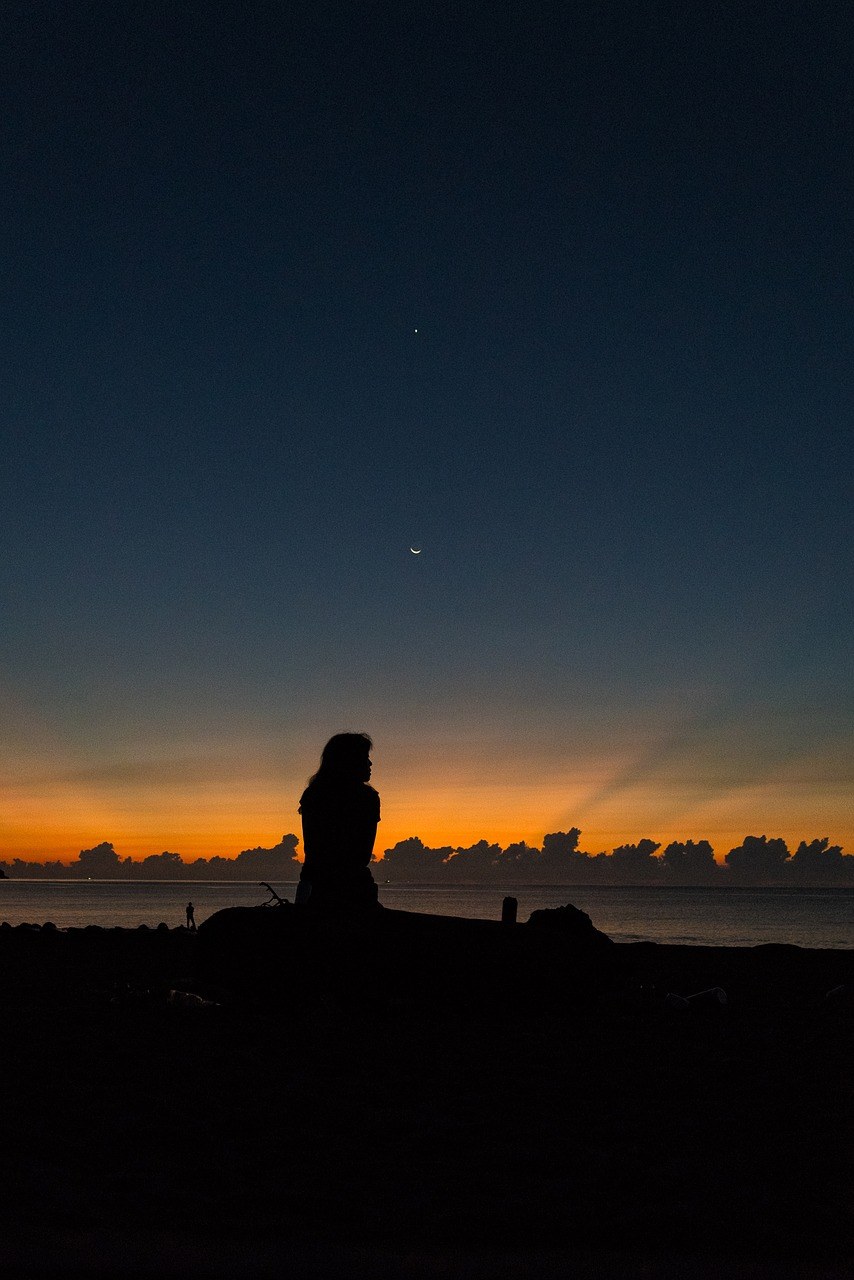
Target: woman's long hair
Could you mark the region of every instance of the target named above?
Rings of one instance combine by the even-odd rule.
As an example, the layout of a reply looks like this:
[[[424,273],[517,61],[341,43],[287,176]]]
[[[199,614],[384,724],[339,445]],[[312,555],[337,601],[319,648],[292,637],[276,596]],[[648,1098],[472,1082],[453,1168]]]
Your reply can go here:
[[[371,738],[365,733],[339,733],[330,738],[323,749],[319,768],[308,781],[306,790],[317,787],[332,787],[362,782],[365,762],[373,746]]]

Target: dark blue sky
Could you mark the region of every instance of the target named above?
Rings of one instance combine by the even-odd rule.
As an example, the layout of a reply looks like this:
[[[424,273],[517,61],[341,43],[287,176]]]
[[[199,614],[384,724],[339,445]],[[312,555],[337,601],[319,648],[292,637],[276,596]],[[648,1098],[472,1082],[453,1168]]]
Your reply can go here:
[[[488,836],[495,792],[509,793],[519,812],[518,836],[569,824],[582,813],[594,832],[730,831],[749,811],[720,809],[721,797],[748,789],[757,826],[770,827],[799,787],[806,836],[851,834],[852,122],[854,122],[851,7],[847,3],[7,4],[2,18],[3,457],[0,640],[7,725],[0,773],[28,788],[3,848],[82,840],[88,796],[101,838],[170,840],[169,813],[184,804],[236,838],[294,828],[290,795],[337,728],[365,728],[377,736],[377,780],[403,833],[450,839],[459,825]],[[70,772],[88,777],[86,794],[50,791]],[[133,772],[163,762],[161,792]],[[130,778],[120,796],[109,781],[118,766]],[[32,813],[55,815],[37,838]]]

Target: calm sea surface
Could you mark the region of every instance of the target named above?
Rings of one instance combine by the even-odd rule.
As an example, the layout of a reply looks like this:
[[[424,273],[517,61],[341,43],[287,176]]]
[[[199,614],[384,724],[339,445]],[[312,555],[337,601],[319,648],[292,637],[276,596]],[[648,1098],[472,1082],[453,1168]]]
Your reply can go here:
[[[571,903],[589,913],[594,924],[618,942],[644,940],[695,945],[750,946],[773,941],[817,948],[854,948],[854,889],[788,889],[537,886],[470,886],[380,885],[380,899],[387,907],[473,918],[500,919],[503,895],[511,892],[518,898],[520,922],[534,909]],[[184,923],[186,902],[193,900],[197,924],[218,909],[233,905],[259,905],[269,895],[255,883],[195,881],[144,882],[0,880],[0,919],[13,924],[51,921],[61,928],[95,924],[107,927],[155,926],[162,921],[173,927]],[[276,884],[279,895],[293,899],[295,883]]]

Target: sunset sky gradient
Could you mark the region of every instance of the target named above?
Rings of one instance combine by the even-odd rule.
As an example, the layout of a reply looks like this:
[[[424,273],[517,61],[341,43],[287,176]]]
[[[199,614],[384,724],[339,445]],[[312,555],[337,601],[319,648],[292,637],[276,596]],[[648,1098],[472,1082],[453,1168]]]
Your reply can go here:
[[[830,839],[854,853],[852,596],[852,12],[841,4],[382,4],[8,5],[3,20],[3,463],[0,469],[0,858],[63,858],[108,839],[122,856],[233,854],[298,830],[297,799],[327,737],[341,729],[370,732],[383,811],[379,848],[415,834],[431,845],[528,840],[579,825],[588,852],[639,839],[709,838],[720,858],[747,833]]]

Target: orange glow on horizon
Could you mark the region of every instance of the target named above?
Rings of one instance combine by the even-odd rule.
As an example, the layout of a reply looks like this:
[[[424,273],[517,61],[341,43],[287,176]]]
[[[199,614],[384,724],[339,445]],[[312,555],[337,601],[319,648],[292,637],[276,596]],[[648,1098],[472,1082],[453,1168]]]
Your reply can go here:
[[[608,725],[609,754],[602,751],[601,739],[577,728],[571,748],[560,737],[536,740],[461,728],[397,736],[389,731],[374,754],[374,782],[382,797],[382,817],[376,845],[377,854],[414,835],[431,847],[463,847],[484,840],[504,846],[521,841],[540,847],[545,833],[581,828],[580,849],[593,854],[648,837],[664,846],[672,840],[709,839],[719,860],[748,834],[783,837],[793,852],[800,840],[825,837],[854,854],[854,819],[845,761],[835,747],[824,757],[789,758],[764,777],[756,772],[752,747],[743,748],[744,760],[706,736],[693,752],[662,763],[651,727],[639,753],[638,740],[623,727]],[[32,740],[0,762],[5,806],[0,827],[0,861],[74,861],[81,850],[109,841],[121,858],[139,859],[168,850],[188,861],[215,856],[234,858],[244,849],[275,846],[285,834],[301,834],[297,802],[317,757],[315,746],[273,744],[250,737],[175,744],[175,756],[154,749],[131,760],[80,761],[62,752],[52,734],[29,717]]]
[[[556,781],[534,788],[506,782],[487,784],[482,781],[444,782],[432,788],[381,786],[383,819],[378,832],[376,854],[413,835],[431,847],[464,847],[483,839],[504,846],[520,841],[539,847],[545,833],[581,827],[580,847],[588,853],[609,852],[616,846],[649,837],[665,846],[670,840],[709,839],[719,860],[749,833],[784,837],[792,853],[800,840],[825,836],[854,853],[854,835],[847,792],[841,788],[791,787],[769,784],[740,788],[684,806],[684,797],[658,789],[636,787],[584,812],[583,798]],[[81,849],[109,841],[120,857],[137,860],[169,849],[188,861],[215,856],[233,858],[246,848],[275,846],[287,832],[301,835],[294,788],[290,802],[284,800],[285,788],[237,787],[230,791],[167,797],[124,795],[121,804],[94,801],[93,795],[40,795],[37,802],[10,804],[0,837],[0,860],[73,862]]]

